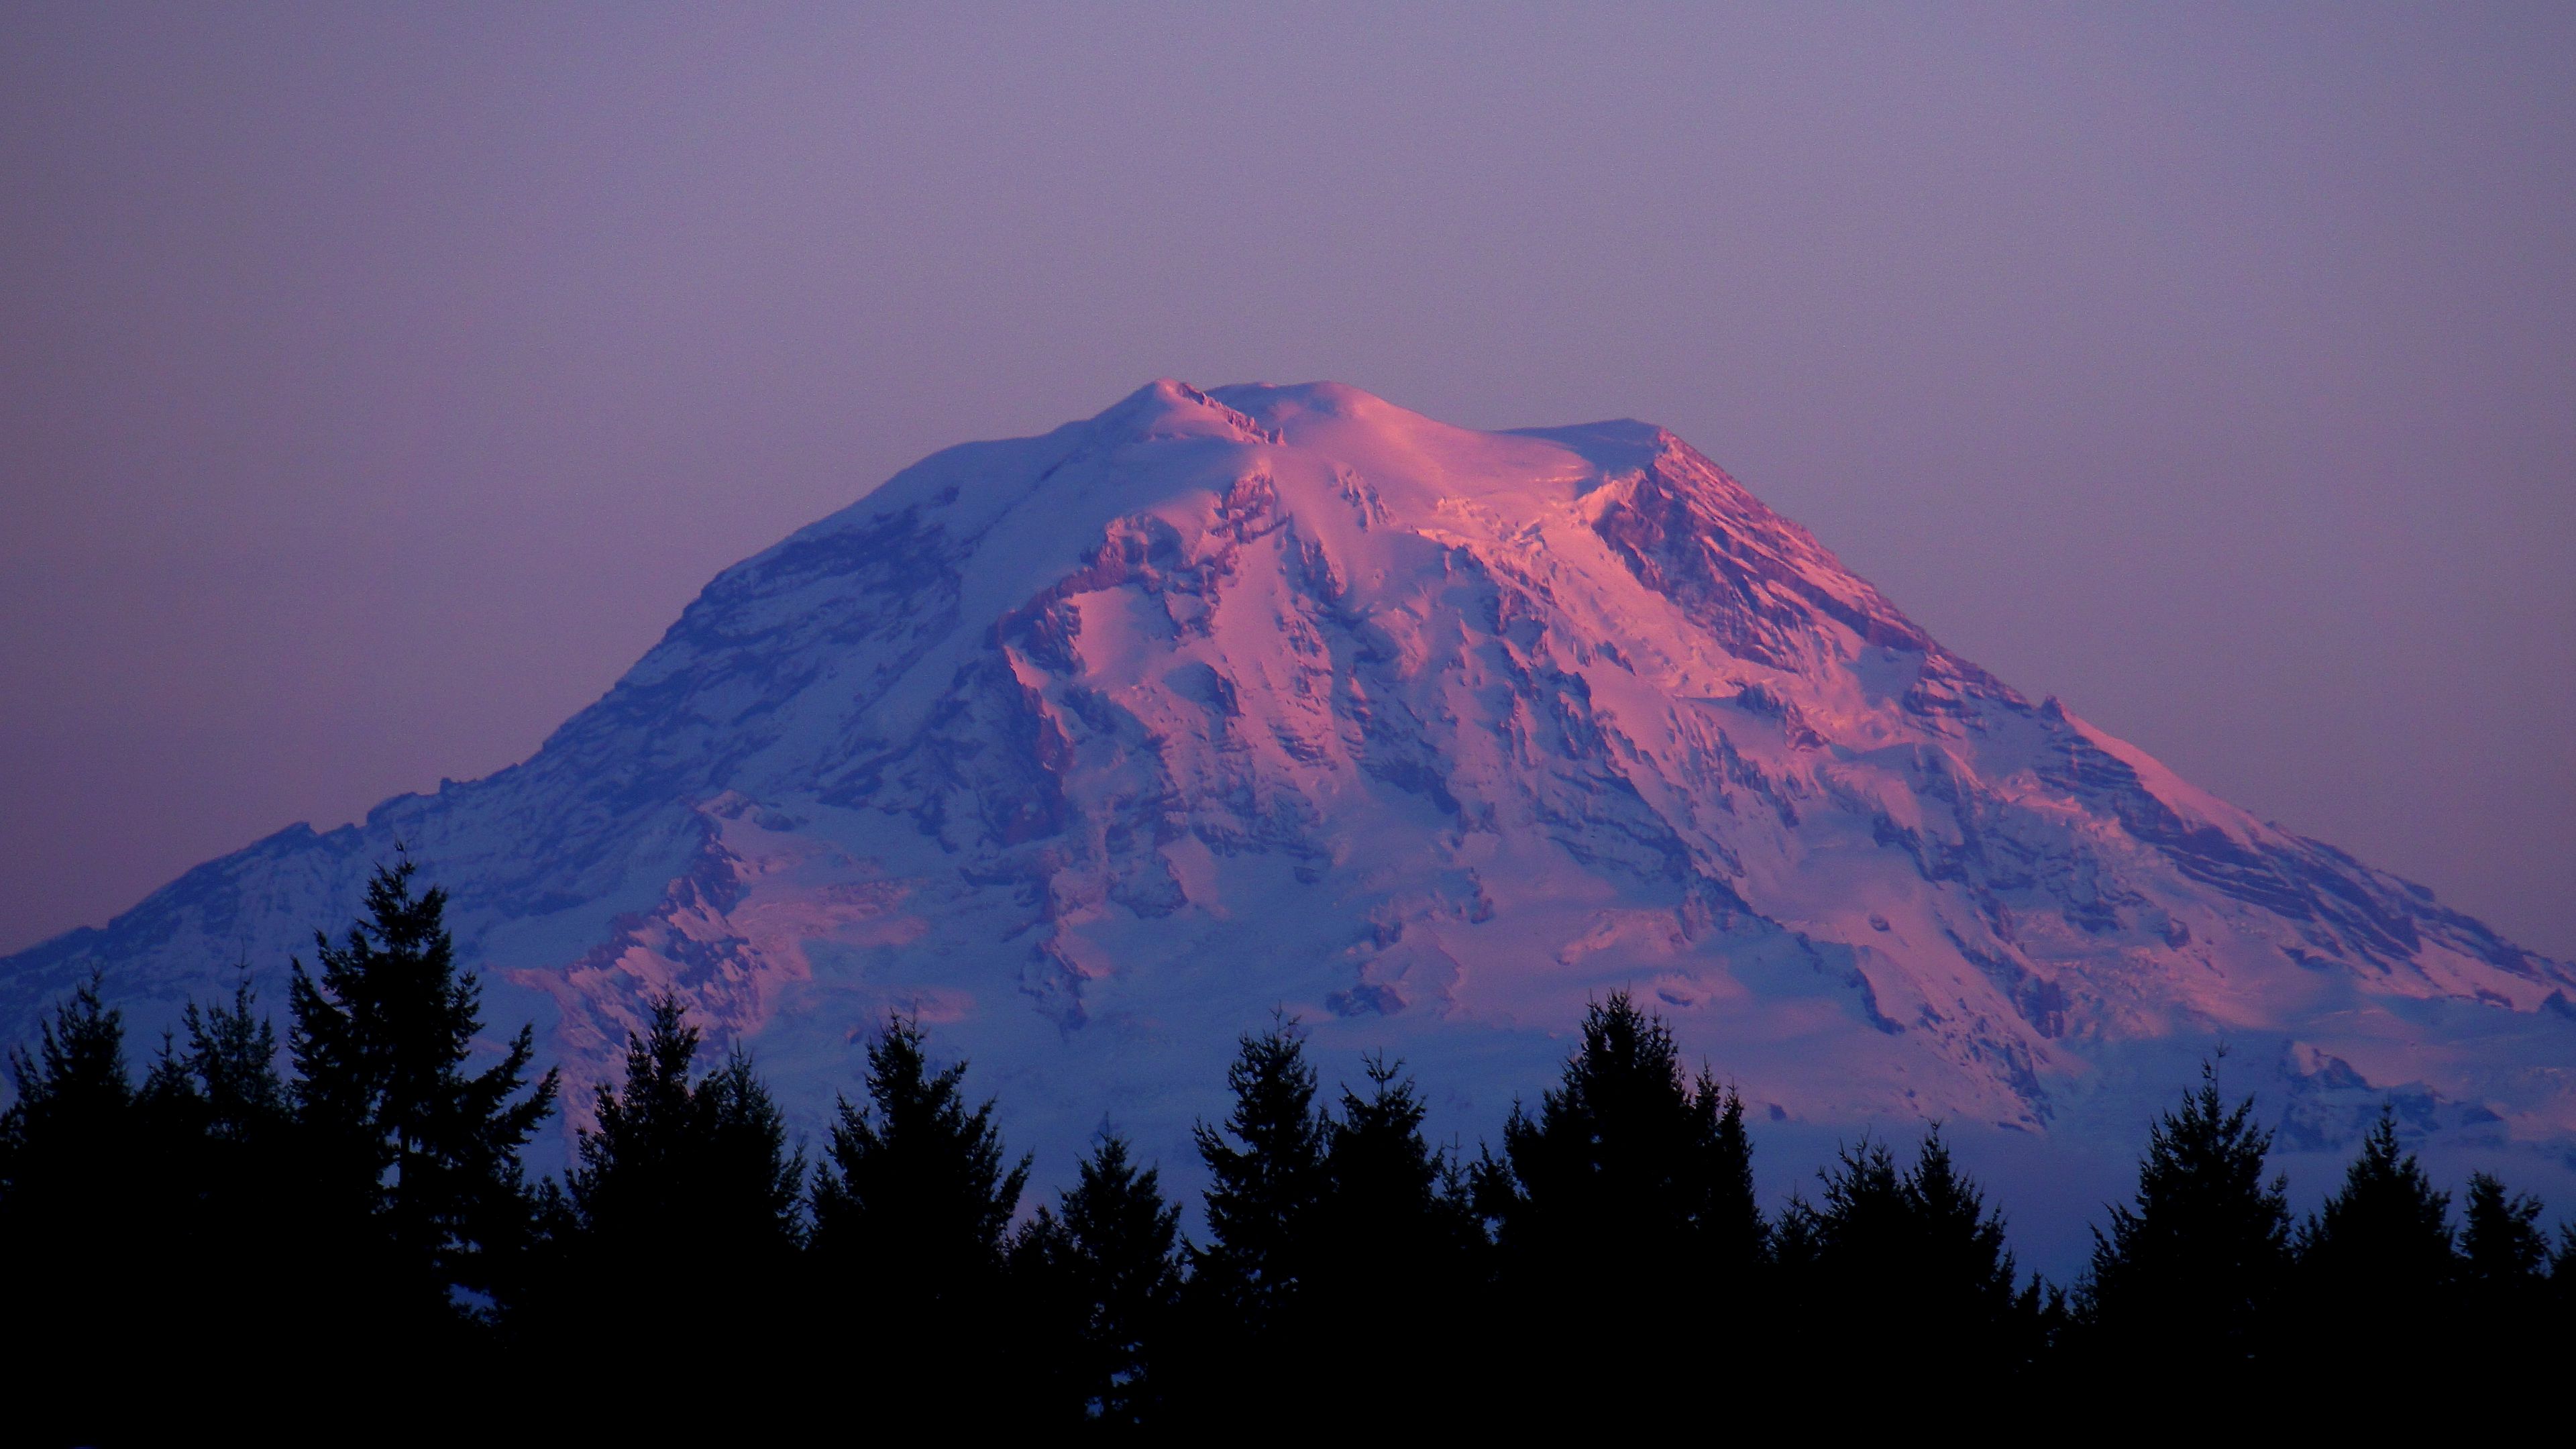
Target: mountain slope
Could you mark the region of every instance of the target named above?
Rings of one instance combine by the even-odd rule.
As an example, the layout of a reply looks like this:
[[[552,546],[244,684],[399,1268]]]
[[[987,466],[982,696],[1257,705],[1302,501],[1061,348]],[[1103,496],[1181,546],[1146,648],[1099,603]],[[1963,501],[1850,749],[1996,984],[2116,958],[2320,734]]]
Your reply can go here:
[[[1458,1131],[1489,1133],[1509,1100],[1542,1085],[1586,996],[1630,985],[1773,1119],[1835,1130],[1919,1118],[2127,1144],[2190,1059],[2222,1039],[2271,1086],[2293,1145],[2332,1145],[2383,1097],[2444,1138],[2562,1152],[2576,1136],[2576,971],[2516,947],[2413,886],[2221,803],[2049,701],[2034,704],[1932,640],[1818,544],[1669,433],[1631,421],[1493,435],[1451,428],[1334,384],[1197,391],[1166,380],[1045,437],[951,448],[716,579],[641,663],[517,768],[380,806],[361,827],[291,830],[192,872],[116,921],[0,962],[0,1029],[24,1038],[39,1008],[94,966],[147,1025],[249,964],[274,1005],[286,956],[353,909],[366,868],[403,841],[453,893],[461,943],[491,978],[490,1018],[536,1017],[576,1079],[606,1069],[649,993],[679,990],[718,1043],[743,1040],[807,1121],[853,1083],[866,1030],[888,1009],[917,1010],[1003,1101],[1010,1129],[1060,1165],[1105,1118],[1176,1160],[1190,1116],[1213,1111],[1232,1037],[1282,1006],[1314,1026],[1325,1056],[1377,1045],[1409,1059]]]

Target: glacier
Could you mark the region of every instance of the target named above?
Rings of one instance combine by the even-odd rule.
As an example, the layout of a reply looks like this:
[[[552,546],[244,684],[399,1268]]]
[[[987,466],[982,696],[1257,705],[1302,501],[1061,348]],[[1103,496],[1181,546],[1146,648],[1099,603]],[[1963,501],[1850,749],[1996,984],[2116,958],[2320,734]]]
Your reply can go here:
[[[462,957],[482,973],[495,1036],[527,1019],[576,1087],[609,1071],[650,995],[676,991],[718,1049],[749,1046],[795,1121],[818,1127],[887,1011],[916,1013],[1052,1178],[1107,1124],[1181,1167],[1193,1118],[1216,1115],[1235,1037],[1283,1012],[1302,1021],[1329,1083],[1371,1049],[1403,1058],[1435,1102],[1435,1125],[1470,1145],[1550,1080],[1586,1000],[1625,987],[1668,1018],[1687,1053],[1735,1083],[1796,1171],[1834,1138],[1943,1121],[2011,1204],[2097,1203],[2202,1055],[2225,1045],[2230,1085],[2260,1092],[2288,1150],[2332,1154],[2386,1101],[2422,1143],[2548,1187],[2576,1178],[2576,969],[2518,947],[2412,884],[2246,814],[2048,699],[2035,703],[1939,644],[1813,539],[1668,431],[1631,421],[1491,434],[1447,426],[1338,384],[1194,388],[1167,379],[1046,436],[948,448],[712,581],[640,663],[517,767],[383,803],[355,826],[290,829],[190,872],[121,916],[0,961],[0,1034],[25,1041],[48,1005],[94,970],[143,1039],[245,971],[278,1008],[288,959],[354,913],[367,872],[402,846],[447,890]]]

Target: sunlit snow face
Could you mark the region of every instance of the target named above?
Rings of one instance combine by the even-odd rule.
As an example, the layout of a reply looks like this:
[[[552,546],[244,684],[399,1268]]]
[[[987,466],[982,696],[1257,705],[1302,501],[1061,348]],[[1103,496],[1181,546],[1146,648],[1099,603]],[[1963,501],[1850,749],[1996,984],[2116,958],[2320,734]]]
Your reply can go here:
[[[2420,876],[2517,936],[2573,956],[2576,636],[2568,615],[2576,210],[2566,7],[2414,7],[2373,19],[2213,7],[1962,14],[1800,7],[1309,7],[1288,24],[1104,7],[770,14],[216,9],[149,26],[95,4],[0,19],[0,118],[16,187],[0,246],[8,288],[0,700],[0,842],[0,950],[107,918],[180,869],[296,819],[351,821],[387,794],[499,769],[614,681],[706,577],[938,447],[1087,414],[1147,376],[1339,378],[1477,426],[1644,415],[1709,447],[1963,653],[2078,707],[2289,825]]]
[[[858,1046],[889,1010],[916,1014],[992,1078],[1016,1138],[1067,1162],[1105,1117],[1173,1161],[1213,1102],[1236,1034],[1285,1008],[1333,1061],[1384,1049],[1436,1084],[1442,1130],[1470,1137],[1550,1078],[1586,1002],[1626,989],[1667,1015],[1677,1040],[1792,1133],[1941,1119],[2004,1165],[2016,1139],[2122,1144],[2187,1065],[2222,1037],[2289,1102],[2299,1132],[2340,1141],[2373,1092],[2410,1091],[2452,1140],[2576,1136],[2576,1106],[2560,1081],[2576,979],[2391,878],[2197,791],[2141,751],[1949,652],[1819,544],[1670,433],[1636,422],[1496,434],[1453,428],[1337,385],[1197,388],[1167,379],[1046,436],[950,448],[717,578],[630,674],[518,769],[385,805],[361,829],[286,835],[178,885],[151,914],[18,969],[24,981],[107,963],[134,992],[139,1022],[244,953],[269,974],[398,837],[453,891],[460,943],[488,973],[495,1018],[534,1017],[577,1082],[610,1069],[645,1000],[675,992],[717,1040],[751,1045],[790,1110],[812,1119],[849,1080]]]

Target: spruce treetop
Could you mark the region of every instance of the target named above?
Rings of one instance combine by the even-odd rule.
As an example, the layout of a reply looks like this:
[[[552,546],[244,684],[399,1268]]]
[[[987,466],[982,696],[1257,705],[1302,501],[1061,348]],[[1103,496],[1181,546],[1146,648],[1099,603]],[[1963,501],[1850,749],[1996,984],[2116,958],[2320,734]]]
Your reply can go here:
[[[970,1290],[1000,1270],[1005,1233],[1028,1178],[1029,1158],[1007,1167],[991,1099],[969,1109],[964,1094],[965,1061],[933,1072],[918,1019],[893,1014],[867,1052],[866,1106],[840,1101],[826,1159],[818,1168],[811,1195],[816,1247],[850,1262],[884,1254],[883,1273],[931,1300]]]
[[[2099,1331],[2136,1353],[2184,1356],[2238,1366],[2258,1352],[2291,1257],[2291,1224],[2284,1177],[2266,1174],[2273,1136],[2256,1123],[2251,1096],[2231,1106],[2221,1097],[2215,1060],[2203,1063],[2200,1085],[2152,1125],[2133,1203],[2112,1205],[2108,1230],[2096,1229],[2092,1261],[2080,1298],[2085,1316]]]
[[[1211,1176],[1203,1201],[1212,1242],[1192,1254],[1199,1271],[1242,1311],[1259,1317],[1275,1311],[1307,1272],[1308,1223],[1328,1188],[1325,1152],[1329,1125],[1315,1107],[1317,1083],[1295,1020],[1282,1014],[1267,1032],[1244,1034],[1227,1077],[1235,1102],[1221,1128],[1201,1122],[1192,1129],[1197,1149]]]
[[[375,869],[365,890],[366,912],[337,943],[317,931],[317,972],[291,962],[289,1052],[297,1072],[292,1093],[299,1123],[327,1180],[381,1224],[397,1261],[442,1303],[455,1287],[482,1290],[493,1281],[492,1255],[516,1247],[530,1215],[519,1152],[554,1107],[560,1076],[551,1068],[530,1085],[534,1030],[523,1025],[497,1061],[476,1072],[468,1069],[482,1025],[480,980],[456,967],[442,889],[411,890],[418,864],[398,849],[396,864]]]

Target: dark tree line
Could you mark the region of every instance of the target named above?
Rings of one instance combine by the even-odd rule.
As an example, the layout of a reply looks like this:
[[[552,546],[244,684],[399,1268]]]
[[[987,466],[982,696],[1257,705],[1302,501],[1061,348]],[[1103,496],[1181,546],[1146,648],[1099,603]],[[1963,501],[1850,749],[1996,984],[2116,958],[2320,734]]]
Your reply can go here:
[[[528,1291],[543,1197],[523,1180],[519,1152],[554,1107],[555,1073],[529,1080],[533,1034],[523,1028],[491,1066],[468,1070],[481,1027],[478,982],[455,968],[438,889],[414,895],[409,859],[371,879],[366,918],[337,942],[317,933],[315,970],[294,963],[284,1048],[245,984],[227,1006],[190,1006],[135,1085],[119,1012],[103,1006],[95,981],[78,988],[43,1028],[34,1053],[11,1053],[15,1101],[0,1118],[0,1257],[8,1279],[9,1435],[30,1442],[149,1442],[202,1431],[215,1404],[252,1434],[264,1416],[250,1387],[290,1379],[312,1420],[362,1424],[432,1390],[435,1371],[481,1353],[482,1327]]]
[[[1121,1137],[1103,1134],[1056,1202],[1025,1205],[1030,1160],[1011,1156],[959,1063],[937,1065],[918,1023],[892,1018],[868,1050],[863,1102],[842,1101],[820,1157],[809,1163],[746,1055],[710,1063],[676,999],[655,1000],[616,1083],[599,1085],[565,1180],[528,1183],[520,1152],[557,1104],[524,1027],[478,1071],[479,987],[455,966],[437,889],[414,895],[408,859],[372,880],[365,919],[294,968],[283,1040],[244,986],[228,1004],[190,1008],[136,1081],[119,1015],[84,985],[8,1060],[16,1098],[0,1118],[0,1227],[7,1438],[33,1443],[442,1438],[856,1437],[925,1425],[1243,1433],[1269,1423],[1472,1429],[1738,1419],[1761,1405],[1831,1423],[1979,1385],[2042,1404],[2110,1393],[2178,1417],[2352,1380],[2362,1364],[2528,1376],[2563,1364],[2576,1318],[2576,1228],[2547,1236],[2540,1202],[2473,1176],[2458,1220],[2383,1114],[2334,1197],[2296,1223],[2250,1101],[2228,1102],[2213,1073],[2152,1127],[2133,1200],[2112,1207],[2084,1277],[2065,1291],[2018,1273],[2000,1215],[1932,1129],[1909,1153],[1863,1139],[1774,1215],[1759,1208],[1742,1100],[1711,1074],[1687,1072],[1663,1023],[1620,993],[1592,1006],[1559,1080],[1471,1160],[1424,1138],[1425,1102],[1400,1064],[1373,1058],[1329,1100],[1292,1020],[1241,1039],[1226,1118],[1199,1126],[1203,1236]]]

